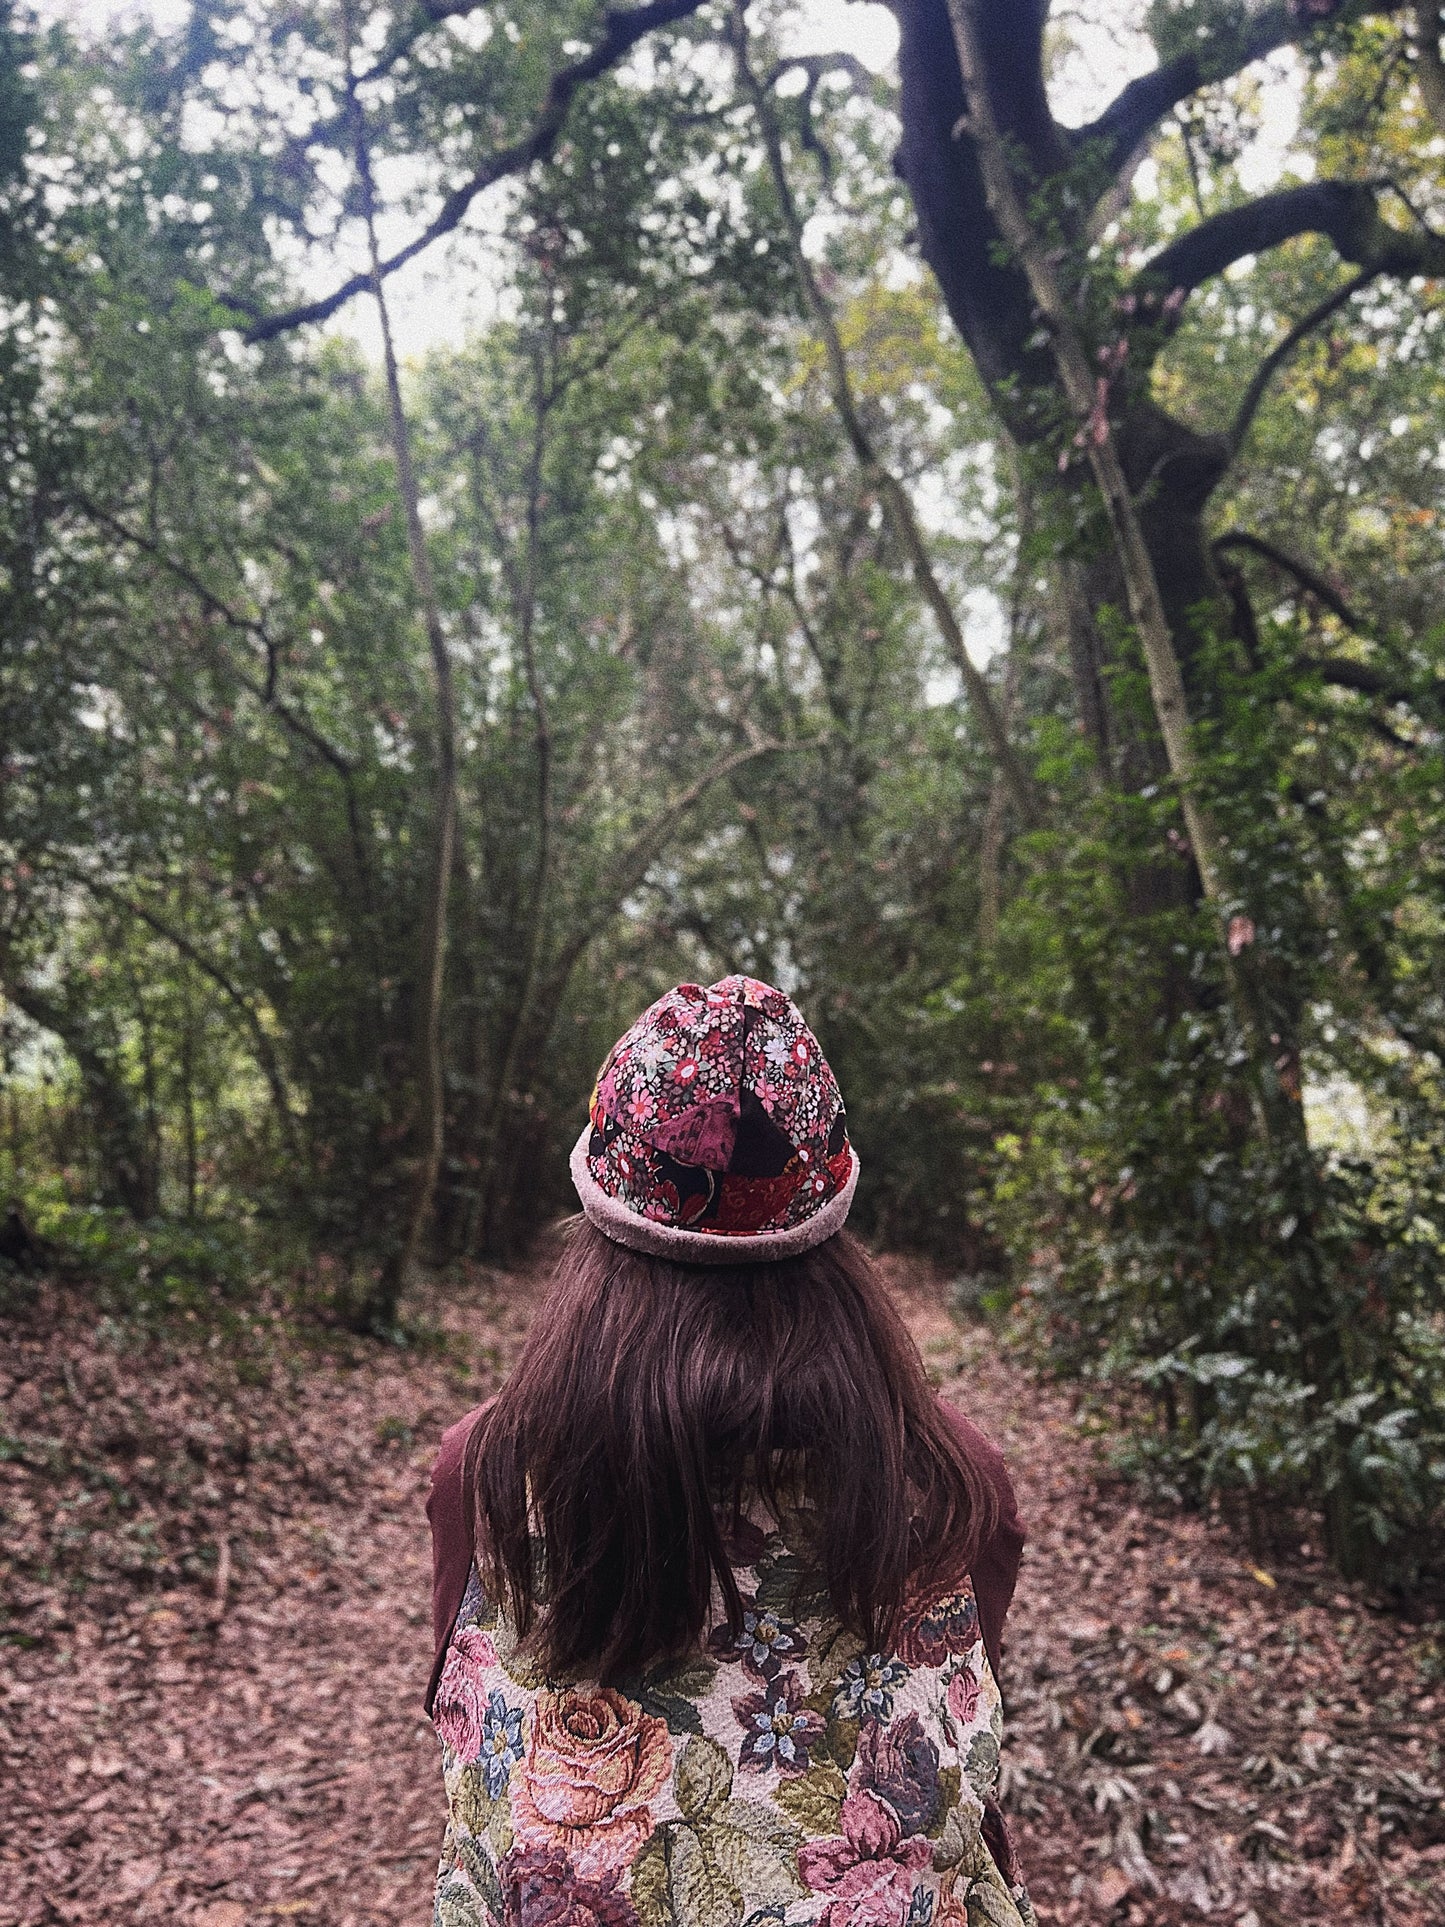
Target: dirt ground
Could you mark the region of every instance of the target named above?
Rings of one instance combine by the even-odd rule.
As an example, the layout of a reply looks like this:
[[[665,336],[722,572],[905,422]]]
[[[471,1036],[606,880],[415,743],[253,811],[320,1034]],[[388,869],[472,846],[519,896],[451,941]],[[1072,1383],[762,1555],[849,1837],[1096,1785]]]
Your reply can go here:
[[[438,1433],[497,1383],[524,1330],[530,1286],[517,1278],[481,1273],[434,1315],[450,1334],[447,1348],[287,1350],[267,1338],[148,1342],[94,1315],[80,1295],[47,1287],[27,1311],[0,1324],[0,1927],[161,1927],[424,1927],[443,1816],[436,1744],[419,1707],[429,1663],[429,1552],[422,1502]],[[1005,1653],[1005,1793],[1042,1922],[1423,1927],[1445,1923],[1445,1652],[1439,1630],[1382,1612],[1363,1588],[1342,1585],[1307,1552],[1259,1568],[1222,1525],[1150,1508],[1097,1471],[1097,1446],[1068,1397],[997,1354],[983,1331],[954,1326],[929,1275],[896,1262],[889,1267],[933,1375],[1006,1449],[1032,1535]]]

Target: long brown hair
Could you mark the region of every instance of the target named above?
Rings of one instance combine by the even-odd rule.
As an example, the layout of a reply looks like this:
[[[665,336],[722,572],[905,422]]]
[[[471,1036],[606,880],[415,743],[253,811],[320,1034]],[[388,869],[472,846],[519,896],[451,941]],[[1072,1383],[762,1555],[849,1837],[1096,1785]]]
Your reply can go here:
[[[744,1608],[727,1549],[728,1519],[754,1490],[776,1518],[781,1502],[796,1503],[812,1521],[810,1559],[840,1621],[881,1652],[890,1648],[905,1602],[956,1583],[997,1518],[997,1501],[930,1391],[916,1348],[860,1243],[842,1232],[794,1259],[721,1267],[679,1265],[621,1247],[578,1219],[514,1373],[471,1437],[467,1457],[482,1577],[550,1676],[615,1676],[694,1645],[707,1627],[714,1579],[736,1632]],[[545,1575],[537,1571],[537,1537],[544,1547]]]

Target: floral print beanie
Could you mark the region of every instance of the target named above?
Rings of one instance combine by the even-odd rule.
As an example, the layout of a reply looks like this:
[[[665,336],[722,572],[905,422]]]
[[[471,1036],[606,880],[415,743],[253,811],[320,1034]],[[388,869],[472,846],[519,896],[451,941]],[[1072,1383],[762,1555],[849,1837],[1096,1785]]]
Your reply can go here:
[[[789,1256],[814,1247],[842,1227],[853,1199],[859,1165],[848,1139],[844,1109],[835,1076],[798,1008],[781,991],[750,977],[734,975],[708,987],[682,983],[653,1004],[614,1046],[602,1068],[590,1101],[590,1119],[571,1155],[571,1172],[585,1215],[609,1238],[633,1249],[687,1263],[724,1264]]]

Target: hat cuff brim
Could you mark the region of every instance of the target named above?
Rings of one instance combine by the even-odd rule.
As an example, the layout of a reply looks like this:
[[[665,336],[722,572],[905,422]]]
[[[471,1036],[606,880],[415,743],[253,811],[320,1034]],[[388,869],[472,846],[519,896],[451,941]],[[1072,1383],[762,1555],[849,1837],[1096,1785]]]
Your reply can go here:
[[[604,1192],[593,1177],[586,1159],[592,1128],[590,1122],[583,1130],[570,1156],[569,1169],[585,1216],[606,1237],[633,1250],[681,1263],[712,1266],[743,1264],[792,1257],[817,1246],[842,1228],[849,1214],[861,1167],[856,1152],[849,1146],[851,1169],[843,1188],[806,1220],[778,1231],[744,1234],[690,1231],[645,1218]]]

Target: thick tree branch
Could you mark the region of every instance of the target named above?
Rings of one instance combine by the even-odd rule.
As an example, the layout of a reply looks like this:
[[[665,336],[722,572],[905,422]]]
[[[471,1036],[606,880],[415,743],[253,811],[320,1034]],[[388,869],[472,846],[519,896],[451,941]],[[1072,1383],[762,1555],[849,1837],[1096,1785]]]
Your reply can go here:
[[[1238,454],[1273,376],[1301,342],[1335,313],[1375,277],[1375,269],[1363,268],[1349,280],[1326,297],[1297,321],[1261,362],[1247,388],[1228,432],[1228,440],[1232,456]]]
[[[1303,1216],[1312,1211],[1316,1181],[1300,1107],[1283,1086],[1278,1073],[1278,1045],[1255,959],[1238,951],[1229,938],[1229,919],[1239,899],[1232,852],[1205,793],[1180,664],[1150,553],[1107,417],[1099,413],[1096,372],[1049,250],[1032,225],[993,108],[978,24],[982,0],[947,0],[967,105],[957,131],[973,142],[997,229],[1024,270],[1104,506],[1146,668],[1151,696],[1206,900],[1215,912],[1221,962],[1232,1005],[1251,1060],[1256,1108],[1265,1133],[1291,1165]]]
[[[1445,275],[1445,237],[1427,228],[1398,229],[1382,219],[1376,186],[1365,182],[1320,181],[1280,190],[1210,217],[1165,247],[1145,266],[1137,280],[1149,291],[1192,291],[1239,260],[1266,251],[1302,234],[1324,234],[1343,259],[1374,275]]]
[[[1125,86],[1099,117],[1070,134],[1075,145],[1102,143],[1110,169],[1117,170],[1175,107],[1201,89],[1219,83],[1280,48],[1300,41],[1321,27],[1368,15],[1391,15],[1404,11],[1404,0],[1374,0],[1368,4],[1351,4],[1349,0],[1317,0],[1313,5],[1286,2],[1269,6],[1232,32],[1224,26],[1210,32],[1199,44]]]
[[[552,155],[578,90],[619,63],[650,32],[695,14],[703,0],[651,0],[651,4],[631,9],[608,8],[604,15],[604,32],[589,53],[554,74],[541,108],[527,134],[488,155],[464,182],[447,195],[435,217],[410,242],[372,267],[357,272],[325,296],[263,319],[247,329],[248,341],[265,341],[301,325],[326,319],[354,296],[372,288],[461,224],[472,204],[485,189]]]

